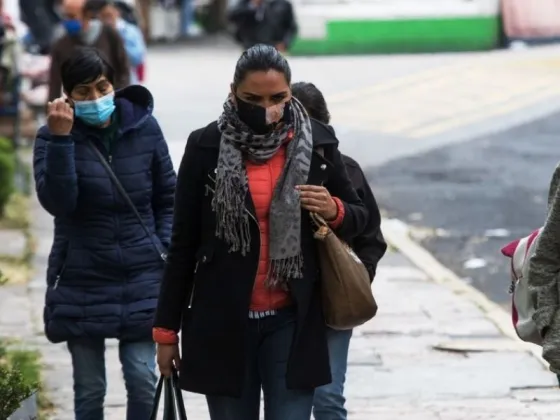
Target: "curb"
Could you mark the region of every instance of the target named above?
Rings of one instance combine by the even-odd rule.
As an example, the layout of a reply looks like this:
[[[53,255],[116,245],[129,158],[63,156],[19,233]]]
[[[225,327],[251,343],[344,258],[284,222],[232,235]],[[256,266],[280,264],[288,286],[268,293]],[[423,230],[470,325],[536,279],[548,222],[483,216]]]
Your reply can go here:
[[[475,304],[498,329],[505,336],[513,340],[519,349],[528,352],[533,356],[548,370],[549,365],[541,356],[541,347],[533,344],[520,341],[513,327],[510,314],[486,297],[482,292],[463,281],[454,273],[443,265],[428,251],[412,239],[410,235],[411,228],[405,223],[397,219],[384,219],[382,221],[382,232],[388,244],[395,248],[411,261],[414,265],[427,274],[432,282],[443,285],[458,295],[462,295]]]

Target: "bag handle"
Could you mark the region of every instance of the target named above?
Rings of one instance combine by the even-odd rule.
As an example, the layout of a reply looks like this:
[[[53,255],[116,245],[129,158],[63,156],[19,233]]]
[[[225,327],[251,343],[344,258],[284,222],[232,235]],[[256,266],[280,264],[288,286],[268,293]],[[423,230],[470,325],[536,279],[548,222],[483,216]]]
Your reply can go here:
[[[308,213],[310,214],[311,219],[313,222],[317,227],[318,228],[325,227],[329,228],[329,226],[325,219],[317,213],[313,212]]]
[[[90,148],[96,155],[105,169],[122,198],[124,199],[128,206],[134,213],[140,224],[145,232],[146,236],[150,239],[154,247],[163,261],[166,261],[167,257],[167,253],[158,242],[154,240],[153,236],[150,230],[144,222],[136,207],[130,198],[128,194],[118,179],[107,160],[100,150],[90,141],[86,142]]]
[[[171,377],[160,376],[157,386],[150,420],[157,420],[157,416],[159,408],[159,403],[161,398],[162,390],[164,391],[164,420],[187,420],[187,417],[184,402],[179,382],[177,371],[173,369]]]
[[[152,420],[157,420],[157,416],[162,392],[164,384],[164,378],[165,377],[161,376],[158,381],[158,382],[154,398],[152,412],[149,419]],[[169,405],[164,403],[165,406]],[[167,398],[167,395],[164,396]],[[167,400],[166,403],[168,402]]]
[[[175,400],[178,419],[176,420],[187,420],[186,410],[185,407],[181,389],[179,383],[179,378],[176,369],[173,369],[169,384],[173,389]]]

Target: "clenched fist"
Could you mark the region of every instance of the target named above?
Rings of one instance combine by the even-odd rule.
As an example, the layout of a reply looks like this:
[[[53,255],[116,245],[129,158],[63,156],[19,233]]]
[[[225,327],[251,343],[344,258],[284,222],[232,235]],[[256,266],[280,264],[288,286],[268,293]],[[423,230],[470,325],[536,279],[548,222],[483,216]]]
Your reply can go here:
[[[62,136],[69,135],[73,126],[74,116],[74,111],[64,98],[56,98],[53,102],[49,102],[47,106],[47,125],[49,130],[52,135]]]

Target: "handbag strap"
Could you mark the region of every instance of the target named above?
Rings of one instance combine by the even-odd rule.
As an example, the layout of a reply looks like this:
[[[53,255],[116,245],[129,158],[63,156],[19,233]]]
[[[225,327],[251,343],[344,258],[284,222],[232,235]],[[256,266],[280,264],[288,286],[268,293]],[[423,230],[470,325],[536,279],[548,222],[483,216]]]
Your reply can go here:
[[[177,369],[173,369],[171,380],[171,384],[175,395],[175,400],[177,412],[178,420],[187,420],[186,410],[185,407],[181,389],[180,387],[178,374],[176,370]]]
[[[142,217],[119,180],[105,157],[99,149],[89,140],[87,143],[91,150],[96,154],[112,181],[114,185],[131,210],[133,211],[140,224],[145,232],[146,236],[150,239],[155,249],[162,260],[166,262],[167,254],[160,244],[154,240],[153,236],[150,230],[143,220]]]
[[[164,383],[164,378],[162,375],[159,379],[156,390],[154,398],[153,406],[151,415],[150,416],[149,420],[157,420],[157,416],[162,392]]]
[[[181,389],[177,372],[174,368],[171,377],[160,376],[157,386],[151,415],[149,419],[152,420],[157,420],[157,418],[162,391],[164,394],[164,420],[187,420],[187,416]]]

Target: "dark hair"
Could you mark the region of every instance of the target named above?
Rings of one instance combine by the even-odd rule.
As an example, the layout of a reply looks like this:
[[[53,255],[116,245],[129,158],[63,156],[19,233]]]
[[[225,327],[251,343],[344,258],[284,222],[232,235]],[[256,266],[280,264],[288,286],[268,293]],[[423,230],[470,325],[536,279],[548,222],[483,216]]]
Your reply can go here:
[[[276,70],[284,75],[288,84],[291,84],[291,70],[285,57],[275,48],[271,46],[263,44],[258,44],[243,52],[236,65],[233,81],[233,87],[235,88],[244,81],[249,72]]]
[[[85,4],[83,9],[84,15],[87,14],[95,15],[97,14],[105,7],[111,3],[107,0],[87,0]]]
[[[62,83],[64,90],[69,93],[79,84],[89,83],[95,80],[101,76],[105,76],[110,83],[114,85],[114,70],[102,52],[92,47],[76,47],[68,59],[63,62],[60,71]]]
[[[307,82],[297,82],[292,85],[292,95],[299,100],[307,111],[310,117],[329,125],[331,117],[324,97],[322,93],[314,84]]]

